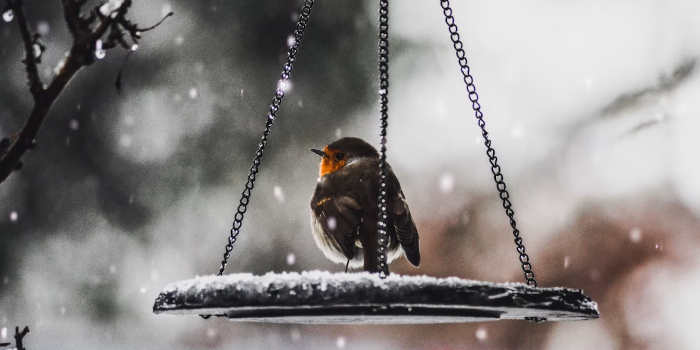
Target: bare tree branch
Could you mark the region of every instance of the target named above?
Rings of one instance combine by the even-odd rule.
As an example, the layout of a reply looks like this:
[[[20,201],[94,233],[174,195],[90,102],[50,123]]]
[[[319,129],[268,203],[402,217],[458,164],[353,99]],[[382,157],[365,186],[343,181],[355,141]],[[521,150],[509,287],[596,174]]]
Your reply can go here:
[[[119,46],[129,50],[135,50],[142,32],[154,29],[173,13],[168,14],[155,25],[142,29],[130,21],[126,16],[132,4],[132,0],[124,0],[120,2],[104,2],[92,9],[87,17],[83,16],[82,11],[87,0],[61,0],[67,25],[74,41],[67,57],[57,66],[57,73],[45,89],[39,77],[37,65],[40,61],[43,47],[39,42],[39,35],[31,33],[23,7],[23,0],[6,0],[8,9],[12,10],[16,15],[25,50],[25,64],[29,81],[30,90],[34,98],[34,105],[28,118],[19,133],[15,137],[0,139],[0,183],[4,182],[12,172],[22,167],[21,157],[36,144],[36,138],[40,128],[53,104],[70,81],[81,68],[91,65],[107,50]],[[127,44],[127,35],[133,44]]]

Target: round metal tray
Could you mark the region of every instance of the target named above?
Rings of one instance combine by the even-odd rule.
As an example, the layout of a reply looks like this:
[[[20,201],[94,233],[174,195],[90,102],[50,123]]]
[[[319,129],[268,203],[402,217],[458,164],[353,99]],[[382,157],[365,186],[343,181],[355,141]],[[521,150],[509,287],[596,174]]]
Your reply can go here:
[[[552,288],[533,288],[520,283],[495,283],[466,280],[454,277],[440,278],[391,274],[386,280],[369,273],[336,273],[310,271],[299,273],[269,273],[264,275],[238,274],[200,277],[170,284],[157,297],[153,309],[154,313],[206,315],[225,317],[233,321],[316,324],[411,324],[474,322],[504,319],[520,319],[544,321],[581,320],[599,318],[597,304],[579,290],[558,287]]]

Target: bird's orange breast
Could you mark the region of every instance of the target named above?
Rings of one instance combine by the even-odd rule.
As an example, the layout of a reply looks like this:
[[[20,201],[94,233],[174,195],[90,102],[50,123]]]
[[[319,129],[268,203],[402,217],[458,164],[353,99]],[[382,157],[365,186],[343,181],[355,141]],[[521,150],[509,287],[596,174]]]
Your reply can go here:
[[[322,158],[319,170],[319,176],[321,177],[328,174],[332,173],[340,169],[346,165],[346,160],[337,160],[335,155],[338,151],[330,149],[326,146],[323,150],[327,156]]]

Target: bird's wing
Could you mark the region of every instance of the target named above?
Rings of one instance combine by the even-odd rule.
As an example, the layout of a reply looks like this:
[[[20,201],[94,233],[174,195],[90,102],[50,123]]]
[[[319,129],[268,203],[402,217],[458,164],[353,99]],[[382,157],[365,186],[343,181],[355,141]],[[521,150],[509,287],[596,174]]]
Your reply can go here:
[[[314,196],[311,205],[312,210],[325,234],[336,248],[344,254],[348,259],[352,259],[354,256],[358,228],[361,222],[361,207],[357,201],[348,196],[320,196]]]
[[[390,195],[393,197],[388,199],[391,204],[392,216],[392,226],[396,233],[397,238],[403,249],[409,262],[415,266],[420,266],[419,238],[417,229],[411,215],[405,196],[402,191],[398,180],[393,172],[389,169],[388,174]]]

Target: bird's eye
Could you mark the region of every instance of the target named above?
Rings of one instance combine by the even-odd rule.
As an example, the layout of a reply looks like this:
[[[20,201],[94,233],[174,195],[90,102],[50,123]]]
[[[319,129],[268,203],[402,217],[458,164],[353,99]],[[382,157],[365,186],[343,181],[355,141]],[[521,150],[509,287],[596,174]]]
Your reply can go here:
[[[342,160],[345,156],[345,154],[341,152],[338,153],[337,152],[335,156],[337,160]]]

